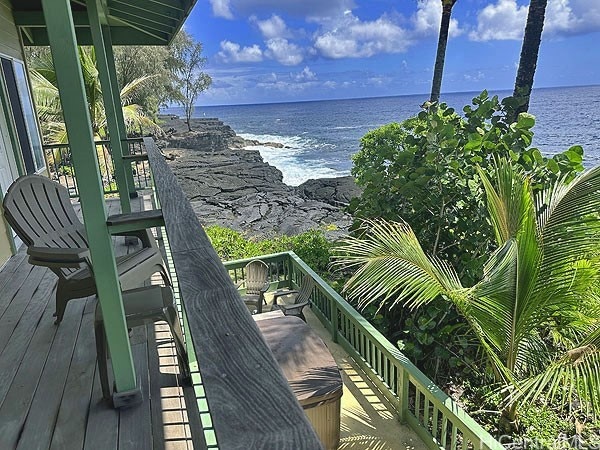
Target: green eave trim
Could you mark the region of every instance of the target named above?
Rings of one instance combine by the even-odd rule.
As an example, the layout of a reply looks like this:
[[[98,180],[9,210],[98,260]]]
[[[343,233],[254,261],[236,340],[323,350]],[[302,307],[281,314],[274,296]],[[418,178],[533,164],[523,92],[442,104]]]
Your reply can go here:
[[[197,0],[108,0],[106,6],[104,20],[110,28],[113,45],[166,45],[172,40],[182,26]],[[18,0],[12,0],[14,22],[21,30],[24,45],[32,45],[41,46],[48,45],[48,39],[45,27],[45,21],[42,11],[34,8],[27,11],[19,10],[19,4]],[[78,45],[92,45],[92,41],[87,11],[81,9],[83,5],[78,3],[77,9],[72,12],[75,26]],[[28,7],[32,6],[33,1],[28,2]]]
[[[152,36],[144,32],[125,26],[110,26],[113,45],[167,45],[169,41],[168,36],[164,35],[160,37],[156,35]],[[22,29],[23,44],[27,46],[48,46],[49,44],[47,33],[45,28],[36,27],[26,28],[26,32]],[[77,44],[82,46],[93,45],[90,28],[76,27]]]

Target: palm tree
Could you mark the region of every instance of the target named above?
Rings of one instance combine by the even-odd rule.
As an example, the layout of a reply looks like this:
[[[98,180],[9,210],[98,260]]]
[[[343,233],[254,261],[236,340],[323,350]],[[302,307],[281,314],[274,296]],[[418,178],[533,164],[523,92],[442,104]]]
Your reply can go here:
[[[30,66],[30,76],[33,86],[33,95],[46,143],[67,143],[66,130],[63,119],[56,76],[50,53],[46,53],[33,60]],[[79,47],[79,54],[93,132],[96,139],[107,139],[107,125],[100,80],[96,64],[95,52],[93,48]],[[154,132],[158,127],[145,115],[142,106],[130,102],[137,89],[144,85],[153,76],[145,76],[133,80],[121,89],[120,94],[126,126],[129,132],[135,132],[141,129],[149,129]]]
[[[457,0],[441,0],[442,4],[442,13],[438,43],[431,92],[430,99],[431,103],[439,101],[445,59],[445,55],[448,38],[452,9]]]
[[[599,412],[600,386],[600,353],[595,346],[600,345],[599,251],[600,239],[600,166],[585,172],[568,184],[560,179],[550,188],[534,196],[528,177],[503,160],[497,166],[495,187],[481,170],[480,175],[486,192],[489,215],[495,234],[497,249],[485,264],[483,278],[472,287],[464,287],[452,265],[437,258],[426,255],[409,225],[381,220],[366,221],[363,236],[345,238],[337,250],[336,265],[357,269],[344,288],[363,305],[373,302],[418,308],[439,296],[454,305],[476,336],[503,398],[501,405],[503,427],[515,429],[518,405],[545,393],[547,399],[567,402],[576,396],[585,411]]]
[[[517,102],[512,113],[512,122],[516,121],[519,113],[528,111],[530,97],[532,89],[537,63],[546,10],[547,0],[531,0],[528,13],[524,36],[517,73],[513,95]]]

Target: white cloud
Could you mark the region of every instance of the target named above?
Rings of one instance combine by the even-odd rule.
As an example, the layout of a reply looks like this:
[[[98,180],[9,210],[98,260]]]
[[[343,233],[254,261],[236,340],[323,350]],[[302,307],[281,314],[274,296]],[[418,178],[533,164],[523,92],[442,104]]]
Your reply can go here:
[[[230,0],[210,0],[210,1],[212,7],[213,13],[216,17],[220,17],[228,19],[233,19],[233,14],[230,7]]]
[[[276,13],[284,15],[289,15],[297,17],[324,17],[356,7],[353,0],[304,0],[300,1],[296,0],[210,0],[213,7],[213,12],[215,12],[215,3],[220,7],[225,6],[230,13],[232,9],[242,17],[246,17],[253,14],[266,13]]]
[[[466,81],[473,82],[477,82],[481,81],[485,79],[485,75],[482,71],[478,71],[475,73],[467,73],[463,75],[463,76]]]
[[[277,15],[273,14],[270,18],[262,21],[257,19],[256,16],[251,16],[249,20],[257,25],[261,33],[265,39],[282,38],[287,38],[290,34],[285,23],[281,17]]]
[[[544,28],[544,36],[560,36],[586,33],[600,31],[600,2],[596,0],[548,0],[545,17]],[[482,9],[478,14],[476,30],[471,32],[469,36],[472,40],[486,41],[491,40],[519,40],[523,38],[528,9],[527,5],[518,6],[515,0],[497,0],[497,2],[489,5]]]
[[[356,17],[348,10],[340,21],[330,25],[330,29],[317,33],[314,42],[314,46],[322,56],[334,59],[353,57],[369,57],[379,53],[399,53],[404,51],[412,44],[407,31],[392,21],[385,15],[374,21],[362,21]]]
[[[549,0],[547,5],[545,22],[544,27],[544,32],[552,36],[557,35],[569,35],[600,31],[600,2],[597,0]]]
[[[429,36],[431,35],[438,36],[440,27],[442,12],[441,2],[438,0],[418,0],[417,7],[417,11],[412,19],[414,26],[414,31],[417,36]],[[449,30],[449,37],[452,38],[459,36],[465,31],[460,28],[457,20],[451,16]]]
[[[309,66],[305,66],[303,70],[295,74],[290,74],[291,77],[296,81],[312,81],[317,79],[316,74],[310,70]]]
[[[266,41],[267,50],[265,50],[265,55],[270,58],[275,60],[284,65],[295,65],[299,64],[303,61],[304,57],[302,48],[295,44],[291,43],[286,39],[282,38],[273,38]]]
[[[518,6],[515,0],[499,0],[494,4],[489,4],[478,13],[477,24],[477,28],[468,35],[473,40],[481,41],[496,40],[509,40],[522,39],[528,8],[527,6]]]
[[[219,58],[225,62],[258,62],[263,60],[263,54],[259,46],[255,44],[251,46],[243,47],[236,43],[225,40],[220,43],[221,50],[218,54]]]

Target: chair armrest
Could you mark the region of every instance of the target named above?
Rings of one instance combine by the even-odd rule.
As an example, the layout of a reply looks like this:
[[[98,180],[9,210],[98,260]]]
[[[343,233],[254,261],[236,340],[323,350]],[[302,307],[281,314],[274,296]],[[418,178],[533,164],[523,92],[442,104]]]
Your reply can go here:
[[[29,261],[31,264],[49,267],[79,267],[81,263],[86,263],[89,257],[89,249],[85,248],[56,248],[44,247],[30,246],[26,249],[29,256]]]
[[[117,236],[133,236],[141,240],[143,248],[157,247],[149,228],[164,226],[164,220],[161,209],[138,212],[123,214],[110,215],[107,220],[107,224],[112,235]]]
[[[267,292],[267,291],[269,288],[271,283],[269,282],[271,281],[266,281],[266,282],[263,287],[262,287],[260,291],[263,293]]]
[[[275,299],[285,295],[294,294],[296,294],[300,292],[297,290],[278,290],[273,292],[273,298]]]
[[[297,310],[301,311],[303,308],[309,304],[309,301],[305,301],[300,303],[288,305],[278,305],[278,309],[281,309],[284,313],[284,314],[289,312],[292,311]]]
[[[245,280],[243,279],[241,280],[240,280],[236,283],[235,284],[236,288],[240,289],[239,288],[245,283]]]

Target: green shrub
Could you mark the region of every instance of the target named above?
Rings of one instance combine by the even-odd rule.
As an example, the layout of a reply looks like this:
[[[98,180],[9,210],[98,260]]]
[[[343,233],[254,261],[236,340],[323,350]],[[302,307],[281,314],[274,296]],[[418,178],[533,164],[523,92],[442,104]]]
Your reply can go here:
[[[505,157],[524,168],[531,177],[536,189],[561,176],[572,177],[582,169],[583,148],[576,146],[551,158],[544,157],[538,148],[531,148],[535,118],[529,114],[521,114],[517,123],[506,124],[504,107],[496,96],[490,98],[485,90],[463,109],[464,117],[445,104],[431,106],[401,123],[392,123],[369,132],[362,138],[359,152],[353,156],[353,175],[365,191],[350,203],[350,212],[357,218],[381,218],[406,221],[412,227],[425,252],[452,263],[466,287],[482,277],[482,264],[494,248],[493,237],[484,200],[484,193],[477,169],[481,168],[490,174],[494,158]],[[392,342],[396,342],[419,367],[442,385],[446,380],[440,374],[467,374],[477,363],[476,345],[469,345],[470,337],[455,331],[463,323],[453,307],[434,301],[417,312],[374,308],[360,311],[371,321],[385,327],[385,334]]]
[[[314,270],[321,274],[325,274],[329,263],[331,244],[320,230],[310,230],[294,236],[277,236],[267,239],[248,238],[241,232],[215,225],[204,228],[220,258],[224,260],[231,260],[257,257],[266,254],[293,251]]]

